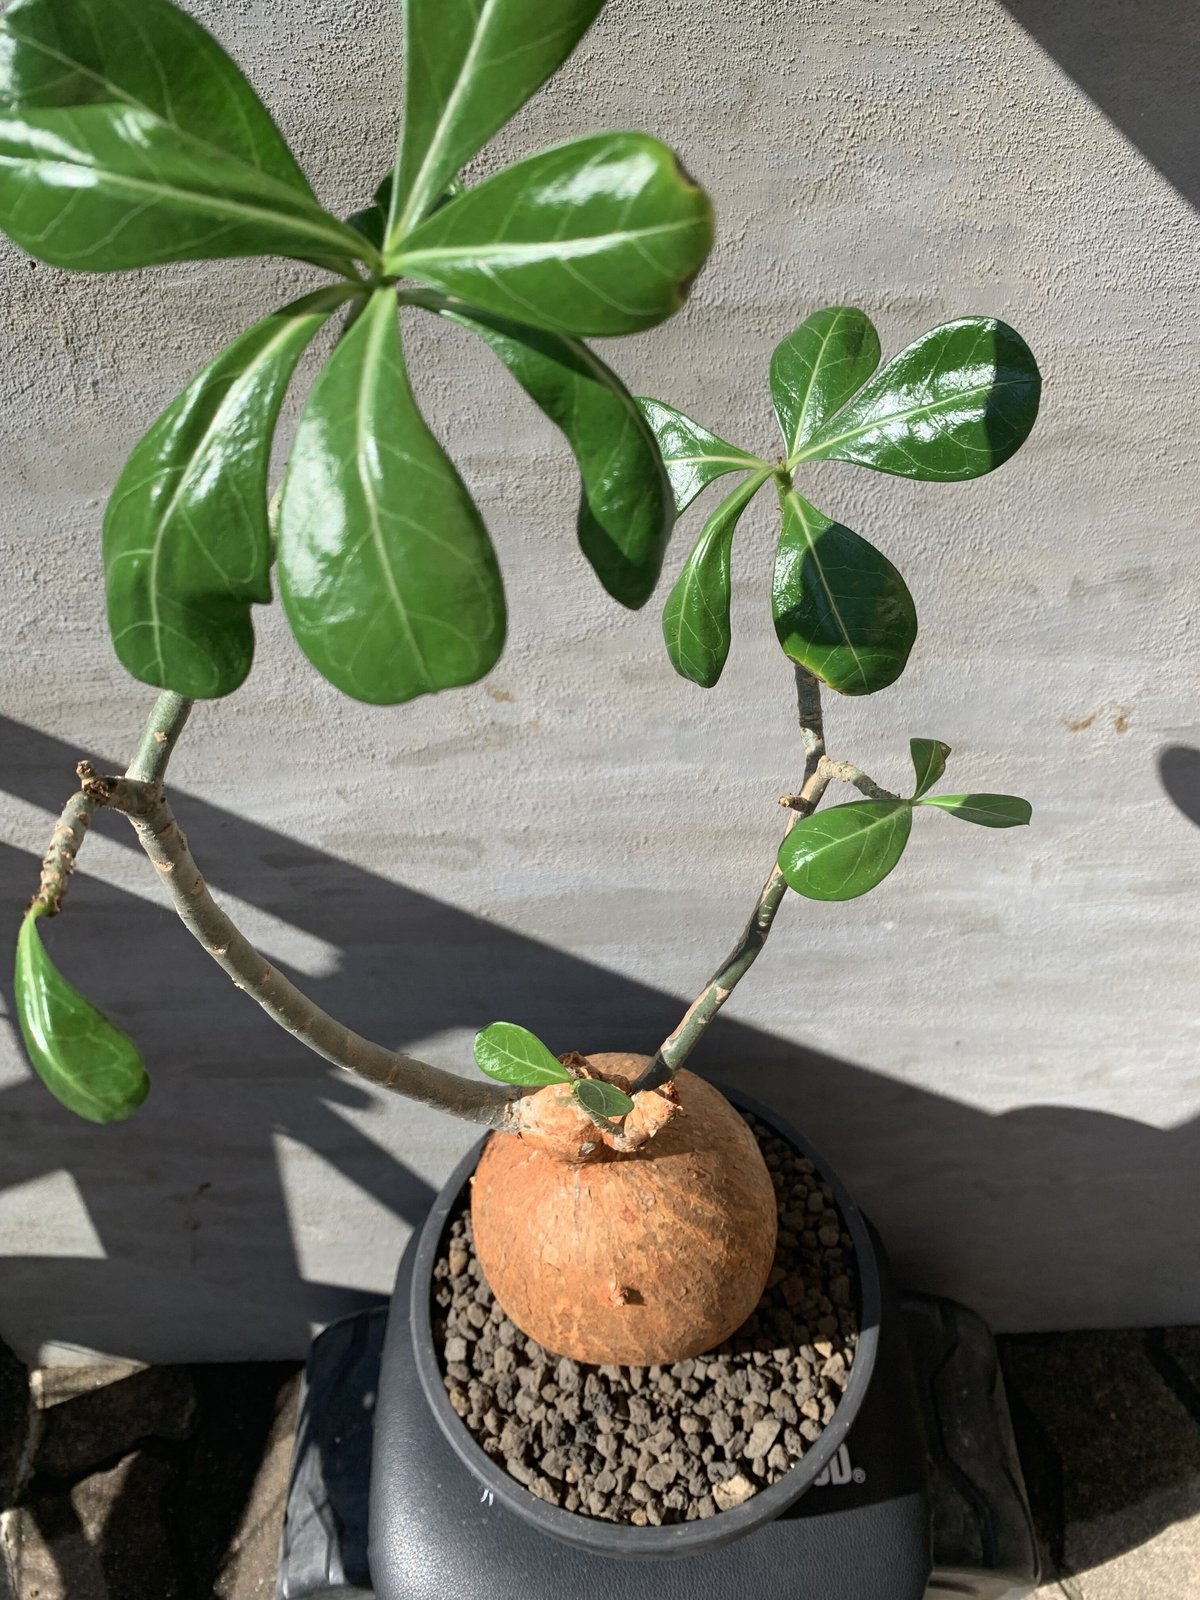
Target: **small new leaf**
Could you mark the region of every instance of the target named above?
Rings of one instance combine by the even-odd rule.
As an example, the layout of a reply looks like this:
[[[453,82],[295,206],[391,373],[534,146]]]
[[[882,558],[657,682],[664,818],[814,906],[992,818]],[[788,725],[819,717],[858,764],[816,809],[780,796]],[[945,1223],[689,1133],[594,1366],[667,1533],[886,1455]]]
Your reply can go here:
[[[936,807],[963,820],[991,828],[1004,828],[1026,825],[1031,821],[1032,809],[1030,803],[1022,798],[1011,795],[973,794],[933,796],[917,801],[919,805]]]
[[[677,673],[707,689],[717,684],[731,647],[730,605],[731,601],[731,545],[740,516],[766,479],[761,472],[748,478],[714,510],[706,523],[667,600],[663,615],[663,631],[669,658]]]
[[[759,469],[766,465],[762,460],[728,443],[682,413],[656,400],[642,397],[637,402],[655,436],[674,493],[676,514],[681,514],[708,485],[724,474],[746,469]]]
[[[139,1052],[133,1042],[63,978],[45,952],[36,924],[44,909],[35,905],[26,915],[18,937],[14,985],[19,1026],[30,1061],[49,1090],[67,1109],[93,1123],[106,1124],[127,1118],[143,1103],[149,1091],[149,1080]]]
[[[910,750],[916,777],[916,785],[912,799],[917,799],[926,793],[944,774],[947,759],[950,754],[950,747],[941,741],[914,737],[910,742]]]
[[[789,886],[804,897],[824,901],[842,901],[859,897],[877,886],[897,865],[911,833],[912,809],[907,801],[862,801],[820,811],[796,824],[786,836],[779,851],[778,864]]]
[[[578,1079],[573,1090],[574,1097],[584,1109],[596,1115],[609,1119],[618,1119],[630,1113],[634,1108],[634,1102],[629,1096],[605,1081],[594,1079]]]
[[[555,1083],[570,1082],[572,1076],[537,1037],[527,1029],[508,1022],[495,1022],[477,1033],[474,1043],[474,1057],[481,1071],[494,1080],[523,1087],[543,1087]]]
[[[993,319],[972,316],[940,326],[922,336],[888,363],[790,459],[789,466],[808,459],[837,459],[916,480],[960,482],[986,474],[1006,461],[1023,444],[1037,416],[1041,378],[1029,347],[1011,327]]]

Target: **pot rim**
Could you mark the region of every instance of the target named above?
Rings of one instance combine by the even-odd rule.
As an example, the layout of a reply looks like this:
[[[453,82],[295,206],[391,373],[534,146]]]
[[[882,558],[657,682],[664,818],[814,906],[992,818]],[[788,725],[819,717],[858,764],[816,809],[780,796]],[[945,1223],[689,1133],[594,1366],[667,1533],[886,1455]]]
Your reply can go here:
[[[718,1079],[703,1075],[739,1109],[761,1118],[814,1164],[821,1178],[832,1189],[839,1212],[853,1240],[859,1295],[859,1330],[850,1379],[831,1420],[810,1450],[777,1482],[760,1490],[742,1505],[707,1518],[646,1529],[591,1517],[543,1502],[487,1456],[449,1402],[433,1341],[430,1286],[444,1228],[477,1164],[488,1134],[474,1143],[449,1176],[422,1226],[414,1259],[410,1311],[414,1359],[425,1399],[452,1449],[481,1485],[509,1510],[551,1536],[599,1555],[649,1558],[691,1554],[730,1542],[775,1519],[813,1485],[844,1441],[869,1387],[876,1361],[881,1304],[879,1264],[869,1227],[832,1168],[780,1114]]]

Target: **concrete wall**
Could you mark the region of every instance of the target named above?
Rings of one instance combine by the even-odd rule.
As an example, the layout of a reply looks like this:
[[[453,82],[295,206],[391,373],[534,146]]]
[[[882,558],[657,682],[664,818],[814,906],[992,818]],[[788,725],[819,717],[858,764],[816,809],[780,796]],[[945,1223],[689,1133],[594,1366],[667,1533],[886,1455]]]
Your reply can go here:
[[[1046,373],[1043,417],[1027,451],[989,480],[957,487],[912,485],[841,466],[812,473],[813,497],[890,552],[909,577],[924,627],[907,676],[877,698],[828,705],[831,750],[900,785],[912,732],[949,741],[956,786],[1016,789],[1036,803],[1030,832],[998,835],[926,815],[903,867],[871,898],[827,910],[796,900],[702,1056],[803,1121],[881,1225],[905,1281],[960,1296],[1006,1329],[1173,1321],[1200,1318],[1196,889],[1200,883],[1194,445],[1195,216],[1182,192],[1197,39],[1189,0],[1020,9],[1030,29],[1055,12],[1047,49],[995,0],[613,1],[570,66],[503,136],[485,165],[597,127],[646,127],[672,140],[717,199],[720,242],[685,314],[661,331],[605,350],[636,389],[663,395],[753,449],[774,448],[765,370],[773,343],[816,307],[843,300],[869,309],[890,352],[933,323],[969,311],[1004,316],[1027,335]],[[177,806],[205,872],[265,951],[351,1024],[468,1071],[470,1030],[500,1014],[539,1028],[554,1048],[652,1048],[729,943],[776,848],[779,794],[798,771],[789,672],[768,629],[771,507],[755,506],[736,550],[735,649],[723,683],[707,696],[671,673],[653,609],[631,616],[606,603],[573,545],[573,467],[555,435],[458,329],[413,330],[419,390],[495,530],[512,602],[511,646],[487,684],[392,711],[350,705],[313,675],[270,610],[247,688],[198,712],[176,759]],[[0,1328],[26,1351],[47,1342],[157,1358],[298,1352],[318,1321],[386,1288],[409,1227],[471,1133],[341,1080],[278,1033],[195,952],[118,818],[99,825],[51,948],[65,968],[142,1042],[155,1082],[135,1120],[103,1131],[72,1120],[42,1093],[7,1036],[0,1068]],[[14,925],[79,753],[124,761],[151,697],[119,670],[105,636],[99,561],[100,512],[126,452],[184,380],[242,327],[308,281],[294,266],[202,264],[101,280],[36,267],[6,248],[3,269],[3,840],[5,930]],[[360,204],[388,162],[399,77],[397,5],[358,0],[187,0],[248,68],[332,207]],[[672,576],[700,519],[689,519],[669,557]]]

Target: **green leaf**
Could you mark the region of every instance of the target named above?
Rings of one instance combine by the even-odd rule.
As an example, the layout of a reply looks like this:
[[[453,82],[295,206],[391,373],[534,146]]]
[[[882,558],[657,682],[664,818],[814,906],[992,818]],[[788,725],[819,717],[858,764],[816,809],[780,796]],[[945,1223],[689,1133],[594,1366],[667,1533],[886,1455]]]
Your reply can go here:
[[[789,456],[809,441],[818,428],[850,399],[875,371],[881,355],[877,332],[867,315],[856,308],[840,306],[819,311],[802,323],[773,353],[770,368],[770,384],[776,414]]]
[[[880,552],[851,530],[825,516],[793,490],[781,491],[783,522],[774,565],[772,607],[777,636],[785,653],[839,692],[849,695],[872,694],[894,682],[902,673],[917,633],[916,608],[900,574]]]
[[[573,1095],[580,1105],[593,1114],[609,1119],[619,1119],[634,1110],[634,1102],[631,1097],[606,1081],[594,1079],[578,1079],[574,1086]]]
[[[323,676],[355,699],[386,705],[476,680],[492,668],[503,647],[506,609],[496,557],[479,513],[457,472],[419,413],[405,370],[394,288],[378,288],[317,379],[297,431],[280,503],[278,560],[281,594],[292,629],[304,653]]]
[[[1028,801],[1014,796],[990,794],[935,796],[919,800],[917,804],[936,807],[964,820],[986,827],[999,828],[1027,825],[1031,821],[1032,809]]]
[[[56,266],[104,272],[177,260],[267,254],[378,259],[357,232],[324,213],[270,117],[234,64],[203,29],[165,0],[18,0],[0,23],[0,225],[28,252]]]
[[[474,1043],[475,1060],[481,1071],[495,1080],[514,1085],[537,1087],[571,1081],[571,1075],[537,1037],[527,1029],[507,1022],[495,1022],[477,1033]]]
[[[313,192],[277,127],[240,71],[210,34],[168,0],[16,0],[0,23],[0,109],[11,112],[38,108],[63,112],[91,105],[148,112],[179,133],[197,139],[311,199]]]
[[[859,897],[877,886],[896,867],[911,833],[912,809],[907,801],[857,801],[815,813],[794,825],[785,838],[778,854],[778,866],[791,889],[808,898],[825,901],[841,901]]]
[[[442,314],[474,330],[489,346],[520,385],[565,436],[578,463],[582,484],[577,523],[579,544],[610,596],[633,609],[644,604],[655,588],[675,517],[670,489],[653,436],[636,403],[615,374],[581,341],[478,312],[447,310]]]
[[[141,681],[193,698],[224,696],[240,686],[254,656],[250,604],[270,601],[271,538],[267,514],[269,461],[277,416],[298,360],[315,334],[355,291],[338,287],[317,292],[265,318],[222,352],[167,409],[134,450],[110,500],[103,528],[110,630],[121,664]]]
[[[713,687],[721,675],[731,644],[730,608],[731,594],[730,568],[732,540],[741,514],[765,481],[770,469],[751,476],[720,503],[708,519],[673,588],[664,608],[663,629],[669,658],[678,673],[705,688]]]
[[[678,310],[713,241],[709,198],[682,172],[672,151],[646,134],[612,133],[575,140],[511,166],[434,213],[390,252],[386,268],[470,301],[472,306],[535,326],[578,335],[617,335],[648,329]]]
[[[399,160],[392,240],[398,239],[423,217],[448,182],[564,62],[602,7],[604,0],[405,0],[406,64],[404,128]]]
[[[90,1121],[103,1124],[125,1119],[143,1103],[149,1091],[149,1079],[135,1044],[62,977],[46,953],[36,925],[45,908],[36,905],[27,912],[18,937],[15,973],[15,995],[19,1026],[29,1058],[47,1088],[69,1110]]]
[[[949,746],[938,740],[915,738],[910,741],[910,750],[916,777],[916,787],[912,798],[916,799],[925,794],[944,774],[947,759],[951,752]]]
[[[394,181],[394,173],[389,172],[378,185],[370,205],[347,218],[348,225],[361,233],[382,255]],[[465,192],[465,185],[457,178],[453,178],[430,209],[438,209]]]
[[[745,469],[757,469],[767,465],[762,460],[727,443],[684,414],[658,401],[643,397],[638,402],[655,437],[673,489],[676,513],[681,514],[708,485],[724,474]]]
[[[1005,462],[1026,439],[1036,418],[1040,394],[1040,375],[1028,346],[1013,329],[994,319],[972,317],[945,324],[922,336],[887,364],[850,403],[822,426],[788,464],[810,459],[838,459],[913,479],[959,482],[981,476]]]

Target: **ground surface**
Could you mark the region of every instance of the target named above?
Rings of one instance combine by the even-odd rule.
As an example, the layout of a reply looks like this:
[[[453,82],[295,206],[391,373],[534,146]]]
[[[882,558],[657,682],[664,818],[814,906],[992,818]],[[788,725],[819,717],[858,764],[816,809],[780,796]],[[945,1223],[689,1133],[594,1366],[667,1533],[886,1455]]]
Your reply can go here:
[[[57,1369],[32,1375],[36,1426],[31,1437],[22,1426],[20,1374],[0,1360],[0,1492],[10,1499],[14,1480],[25,1477],[20,1506],[4,1514],[0,1600],[43,1600],[272,1600],[298,1380],[295,1366],[272,1364],[143,1368]],[[1055,1574],[1038,1592],[1039,1600],[1180,1600],[1200,1595],[1200,1329],[1009,1337],[1001,1341],[1002,1358],[1047,1570]]]

